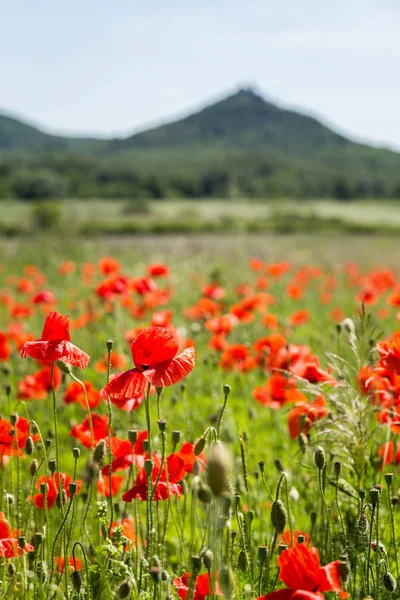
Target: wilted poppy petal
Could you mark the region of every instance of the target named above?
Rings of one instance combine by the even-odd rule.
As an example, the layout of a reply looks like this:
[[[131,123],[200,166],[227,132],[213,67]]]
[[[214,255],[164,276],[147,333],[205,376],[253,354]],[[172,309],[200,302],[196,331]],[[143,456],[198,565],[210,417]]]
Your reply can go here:
[[[102,392],[109,396],[112,401],[113,399],[120,400],[129,400],[136,397],[141,396],[144,392],[147,383],[146,379],[141,372],[136,369],[132,369],[116,376],[103,388]]]
[[[148,370],[143,373],[147,380],[156,387],[163,387],[172,385],[180,381],[192,371],[195,363],[195,348],[187,348],[178,356],[169,362],[160,363],[155,369]]]

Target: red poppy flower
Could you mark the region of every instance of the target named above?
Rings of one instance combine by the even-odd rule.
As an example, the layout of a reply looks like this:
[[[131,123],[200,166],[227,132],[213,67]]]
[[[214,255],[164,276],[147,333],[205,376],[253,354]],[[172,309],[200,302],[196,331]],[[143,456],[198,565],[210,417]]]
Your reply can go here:
[[[103,475],[100,471],[99,477],[97,483],[97,489],[99,493],[107,497],[111,496],[110,495],[110,483],[109,485],[110,480],[108,475]],[[111,495],[114,496],[118,493],[121,487],[124,480],[124,475],[111,475]]]
[[[22,398],[26,400],[39,399],[43,399],[47,398],[48,392],[52,389],[51,374],[50,367],[47,365],[34,374],[25,376],[18,384],[18,398]],[[61,383],[61,373],[58,367],[54,367],[53,376],[54,389],[58,389]]]
[[[44,362],[51,362],[59,360],[77,367],[84,368],[88,365],[90,358],[86,353],[70,342],[69,323],[69,318],[56,312],[52,312],[46,317],[41,339],[31,342],[26,342],[21,349],[20,353],[23,358],[29,356]]]
[[[8,360],[11,354],[11,348],[8,342],[8,338],[6,334],[2,332],[0,332],[0,360],[3,361]]]
[[[123,534],[127,539],[133,543],[136,543],[136,536],[134,532],[134,529],[132,521],[128,518],[126,518],[122,521],[115,521],[112,523],[111,532],[111,537],[113,537],[113,533],[116,528],[120,526],[124,527],[123,528]]]
[[[18,416],[17,420],[15,425],[12,425],[9,421],[4,418],[0,419],[0,461],[3,456],[13,456],[18,454],[21,458],[24,456],[22,449],[25,445],[28,436],[29,422],[28,420],[22,417]],[[37,441],[39,439],[39,435],[31,434],[33,441]]]
[[[142,469],[144,465],[144,441],[148,439],[148,435],[147,431],[140,431],[138,434],[137,439],[133,447],[133,455],[132,452],[132,446],[129,440],[122,440],[116,436],[111,438],[111,452],[114,457],[111,463],[111,470],[114,472],[122,469],[124,470],[130,468],[132,464]],[[105,465],[102,470],[103,475],[107,475],[109,471],[109,465]]]
[[[297,544],[283,551],[277,560],[280,571],[279,576],[281,580],[289,588],[273,592],[261,597],[257,600],[319,600],[324,598],[324,592],[337,592],[343,599],[349,596],[341,588],[339,569],[340,561],[332,562],[321,568],[317,547],[308,547],[304,544]]]
[[[288,420],[289,431],[291,439],[297,439],[302,432],[307,434],[310,430],[311,424],[318,420],[323,418],[328,414],[328,410],[325,405],[325,401],[321,395],[313,401],[308,403],[300,404],[291,409],[289,413]]]
[[[278,373],[271,376],[265,385],[256,387],[253,391],[253,397],[260,403],[273,409],[279,409],[283,404],[291,402],[297,403],[300,402],[307,402],[307,398],[297,389],[293,378],[288,378]]]
[[[87,409],[86,405],[84,392],[82,386],[78,382],[72,381],[69,385],[66,390],[63,397],[63,401],[67,404],[76,403],[80,404],[85,411]],[[87,400],[89,405],[91,409],[96,407],[100,403],[102,399],[99,391],[94,388],[93,384],[89,381],[82,381],[85,387]]]
[[[60,264],[58,268],[58,273],[62,275],[66,275],[70,274],[75,271],[76,265],[74,262],[69,260],[70,261],[65,261]]]
[[[180,498],[181,492],[181,487],[177,482],[182,480],[186,473],[186,464],[184,459],[175,452],[167,457],[167,468],[163,467],[160,478],[154,493],[153,497],[155,501],[166,500],[169,496],[176,495]],[[134,499],[139,499],[143,501],[147,500],[148,477],[143,468],[138,473],[134,486],[121,496],[124,501],[129,502]],[[152,458],[154,463],[154,467],[152,473],[152,483],[155,484],[160,470],[161,460],[157,454],[153,454]],[[167,470],[168,468],[168,484],[167,481]]]
[[[242,372],[246,372],[255,368],[257,364],[250,351],[244,344],[233,344],[225,349],[219,363],[220,367],[225,370],[236,370]]]
[[[117,370],[125,368],[127,364],[127,358],[122,354],[114,351],[110,353],[110,368],[113,370]],[[108,369],[108,354],[105,354],[100,360],[95,363],[95,371],[102,373],[106,373]]]
[[[22,554],[22,550],[19,545],[18,540],[18,532],[13,531],[3,512],[0,512],[0,557],[7,558],[11,558],[23,555]],[[26,542],[23,551],[26,552],[34,552],[34,547]]]
[[[118,375],[103,388],[104,392],[112,399],[127,400],[134,398],[143,394],[148,383],[158,387],[163,387],[173,385],[190,373],[194,366],[195,358],[194,348],[189,348],[183,351],[180,355],[176,356],[178,349],[178,342],[175,335],[169,330],[157,327],[150,327],[142,330],[131,345],[131,353],[135,368]]]
[[[74,557],[70,556],[68,558],[68,570],[71,572],[75,570],[75,569],[79,571],[82,569],[82,561],[77,556],[74,563]],[[64,557],[55,557],[54,562],[55,566],[58,567],[59,572],[62,573],[64,569],[65,560]]]
[[[49,290],[44,290],[40,292],[39,292],[32,298],[32,302],[35,304],[51,304],[55,302],[55,298],[53,293]]]
[[[400,337],[396,336],[393,340],[387,341],[381,341],[377,343],[377,350],[380,357],[379,366],[393,373],[400,374]]]
[[[310,316],[309,312],[305,309],[301,309],[292,314],[289,318],[290,325],[297,326],[304,324],[308,322],[310,318]]]
[[[58,473],[56,472],[52,475],[39,477],[36,486],[36,488],[40,490],[41,483],[47,483],[47,489],[46,498],[47,502],[47,508],[51,509],[56,501],[59,490],[58,483]],[[72,477],[70,475],[60,472],[59,474],[61,486],[61,490],[65,490],[68,499],[70,498],[69,485],[72,481]],[[34,506],[44,510],[44,495],[40,493],[35,495],[32,499]],[[76,480],[77,488],[77,493],[79,492],[83,481]]]
[[[169,275],[169,269],[167,265],[163,264],[153,264],[149,266],[147,270],[150,277],[165,277]]]
[[[90,449],[92,448],[92,444],[89,420],[87,416],[82,423],[74,425],[69,435],[76,438],[85,446]],[[101,416],[93,412],[92,417],[94,444],[97,444],[102,439],[106,439],[108,435],[108,419],[107,415]]]
[[[196,579],[195,589],[194,591],[193,600],[204,600],[213,593],[212,587],[208,573],[199,575]],[[178,595],[182,600],[186,600],[190,586],[192,574],[190,573],[186,573],[179,577],[178,577],[173,580],[173,584],[177,591]],[[223,595],[218,582],[217,577],[213,586],[215,595],[221,596]]]
[[[112,257],[107,256],[102,258],[101,258],[98,263],[99,268],[100,272],[104,275],[107,275],[118,272],[120,269],[120,263]]]

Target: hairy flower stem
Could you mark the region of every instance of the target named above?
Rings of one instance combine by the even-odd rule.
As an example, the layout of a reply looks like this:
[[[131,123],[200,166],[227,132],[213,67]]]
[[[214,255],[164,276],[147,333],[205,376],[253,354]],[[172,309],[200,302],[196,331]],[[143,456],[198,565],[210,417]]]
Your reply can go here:
[[[291,512],[289,501],[289,497],[288,486],[287,476],[285,476],[285,496],[287,508],[288,515],[288,519],[290,534],[290,547],[293,547],[294,540],[293,539],[293,528]]]
[[[109,537],[111,538],[112,527],[113,519],[113,513],[114,509],[113,505],[112,486],[112,462],[111,439],[112,417],[112,412],[110,398],[107,394],[108,420],[107,432],[108,442],[108,460],[109,462],[108,467],[109,489],[110,518],[109,533]],[[109,383],[110,377],[111,355],[112,343],[107,341],[107,384]]]
[[[380,567],[381,565],[379,533],[379,499],[376,505],[376,551],[375,555],[376,569],[376,580],[375,584],[376,592],[375,597],[376,595],[376,600],[380,600]]]
[[[147,489],[146,512],[146,559],[148,559],[150,552],[153,516],[152,513],[152,473],[147,476]],[[149,383],[146,390],[145,399],[146,418],[148,437],[148,456],[151,461],[152,458],[151,429],[151,420],[149,399],[150,395],[150,383]]]
[[[338,474],[336,478],[335,497],[338,512],[339,518],[341,525],[343,535],[344,549],[346,549],[348,544],[347,543],[347,536],[343,518],[341,510],[341,508],[338,496],[338,486],[339,476]]]
[[[217,427],[217,439],[221,438],[220,437],[220,429],[223,415],[226,407],[229,394],[230,393],[224,393],[224,401],[221,409],[219,415]]]
[[[326,501],[324,490],[323,481],[323,473],[325,469],[325,468],[319,470],[319,486],[322,499],[326,515],[327,522],[328,542],[328,552],[329,560],[332,561],[333,559],[332,530],[331,528],[330,515],[330,511]]]
[[[388,503],[390,516],[391,532],[393,547],[395,557],[396,567],[397,576],[399,577],[400,573],[399,572],[399,565],[397,549],[396,534],[394,517],[392,501],[392,484],[388,482]]]
[[[369,543],[368,547],[367,564],[367,595],[371,594],[370,593],[370,564],[372,539],[373,531],[374,518],[375,514],[376,504],[372,505],[371,519],[370,528]],[[377,547],[377,551],[378,553],[378,549]]]
[[[85,569],[87,581],[86,592],[87,600],[91,600],[91,588],[90,584],[89,575],[88,564],[85,550],[81,542],[77,541],[79,542],[75,542],[72,549],[72,553],[74,565],[75,570],[76,570],[76,566],[75,551],[76,547],[79,546],[82,552],[84,560],[85,565]]]
[[[55,552],[56,544],[59,537],[63,529],[66,522],[73,502],[74,497],[72,494],[65,514],[57,532],[54,539],[52,548],[51,565],[51,570],[46,597],[47,600],[51,588],[51,584],[54,572]],[[65,570],[67,571],[68,556],[65,556],[64,565]],[[66,588],[66,597],[68,597],[68,592]]]
[[[70,374],[71,378],[81,386],[83,393],[88,417],[89,425],[91,440],[91,449],[93,450],[95,445],[94,440],[92,417],[90,406],[87,397],[86,387],[85,387],[84,383],[71,372]]]

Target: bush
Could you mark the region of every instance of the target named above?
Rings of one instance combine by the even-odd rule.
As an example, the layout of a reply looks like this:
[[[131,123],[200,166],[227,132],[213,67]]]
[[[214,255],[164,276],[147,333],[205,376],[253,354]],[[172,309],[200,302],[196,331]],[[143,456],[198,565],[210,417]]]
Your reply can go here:
[[[32,209],[32,226],[34,230],[47,231],[53,231],[61,228],[63,219],[61,206],[59,204],[52,202],[38,202],[40,203],[35,203]]]
[[[16,176],[13,183],[13,188],[15,193],[18,198],[29,201],[34,200],[40,200],[61,198],[66,195],[67,187],[67,180],[63,177],[51,171],[43,170],[37,171],[25,171]]]

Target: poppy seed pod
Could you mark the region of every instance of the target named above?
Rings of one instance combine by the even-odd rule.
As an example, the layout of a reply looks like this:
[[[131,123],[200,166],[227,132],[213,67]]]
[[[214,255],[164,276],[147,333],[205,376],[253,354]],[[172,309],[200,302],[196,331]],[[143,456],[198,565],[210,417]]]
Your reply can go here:
[[[312,512],[310,515],[311,524],[314,525],[317,519],[317,514],[316,512]]]
[[[42,533],[38,532],[36,532],[33,537],[33,541],[35,549],[39,548],[43,541],[43,537]]]
[[[384,574],[383,579],[383,583],[385,588],[391,593],[395,591],[397,586],[396,581],[394,577],[391,573],[388,572]]]
[[[166,430],[167,425],[167,421],[164,419],[160,419],[156,422],[158,423],[158,427],[160,432],[165,432]]]
[[[153,566],[149,571],[149,573],[152,579],[155,584],[159,584],[161,581],[161,571],[160,567],[156,566]]]
[[[227,398],[229,396],[231,389],[230,385],[228,384],[224,384],[223,387],[223,393],[225,398]]]
[[[44,444],[47,451],[50,448],[51,444],[51,439],[47,438],[44,440]]]
[[[373,488],[369,490],[369,498],[372,505],[376,505],[379,501],[380,496],[380,492],[377,488]]]
[[[201,555],[193,555],[191,558],[193,576],[197,576],[201,570],[202,560],[200,556]]]
[[[56,470],[56,460],[54,459],[49,459],[48,464],[49,469],[52,475],[53,474],[54,474]]]
[[[288,548],[287,544],[283,543],[280,543],[278,546],[278,555],[280,556],[282,552]]]
[[[69,492],[71,497],[72,497],[76,494],[78,487],[76,483],[75,482],[71,482],[69,485]]]
[[[258,561],[260,564],[260,565],[264,564],[268,556],[269,550],[267,546],[259,546],[258,548],[257,555]]]
[[[286,525],[287,519],[287,515],[286,510],[281,500],[275,500],[272,505],[271,512],[271,522],[275,529],[276,533],[283,533]]]
[[[71,574],[71,581],[74,588],[79,595],[82,587],[82,580],[80,571],[76,570],[74,570]]]
[[[389,488],[392,484],[393,480],[393,473],[386,473],[384,477],[385,477],[385,481]]]
[[[134,429],[130,429],[128,432],[128,439],[129,441],[133,446],[136,442],[138,437],[138,430]]]
[[[75,460],[78,460],[80,456],[80,449],[78,447],[74,447],[73,450],[73,456]]]
[[[94,450],[93,455],[93,459],[98,465],[102,464],[105,458],[106,454],[106,444],[104,439],[101,439],[97,444]]]
[[[113,340],[110,339],[106,341],[106,347],[108,351],[111,351],[113,347],[113,342],[114,344]]]
[[[336,478],[338,478],[340,476],[341,470],[342,465],[340,461],[336,461],[334,464],[334,470]]]
[[[316,467],[320,470],[322,470],[325,466],[325,453],[324,449],[320,446],[315,447],[314,456],[314,460]]]
[[[305,542],[305,536],[301,534],[297,536],[297,542],[300,544]]]
[[[34,477],[37,472],[39,467],[37,459],[33,459],[30,464],[29,470],[32,477]]]
[[[173,430],[172,433],[172,444],[175,446],[179,444],[181,437],[181,431],[179,430]]]
[[[18,544],[22,551],[24,549],[26,544],[26,540],[25,536],[22,535],[18,537]]]
[[[25,443],[25,453],[29,456],[31,456],[33,454],[34,448],[34,443],[32,437],[28,436]]]
[[[18,413],[16,412],[12,413],[11,412],[10,419],[10,423],[14,426],[15,426],[18,420]]]

